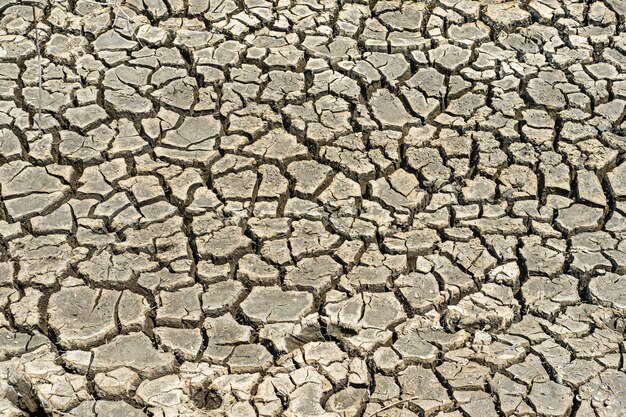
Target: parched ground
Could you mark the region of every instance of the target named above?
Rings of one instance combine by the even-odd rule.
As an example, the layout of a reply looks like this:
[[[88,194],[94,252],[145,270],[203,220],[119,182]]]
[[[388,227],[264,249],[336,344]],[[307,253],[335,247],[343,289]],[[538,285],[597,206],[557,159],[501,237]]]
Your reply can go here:
[[[216,416],[359,417],[626,416],[626,1],[584,1],[530,0],[518,1],[431,0],[418,2],[352,0],[0,0],[0,416],[141,417]]]

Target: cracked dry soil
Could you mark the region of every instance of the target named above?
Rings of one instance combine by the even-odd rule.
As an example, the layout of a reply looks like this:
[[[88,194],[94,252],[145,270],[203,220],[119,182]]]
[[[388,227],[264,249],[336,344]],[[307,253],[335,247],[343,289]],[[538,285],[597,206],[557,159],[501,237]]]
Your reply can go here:
[[[400,1],[396,0],[0,0],[0,416],[141,417],[211,416],[250,417],[488,417],[529,416],[626,417],[626,3],[622,0],[477,0]]]

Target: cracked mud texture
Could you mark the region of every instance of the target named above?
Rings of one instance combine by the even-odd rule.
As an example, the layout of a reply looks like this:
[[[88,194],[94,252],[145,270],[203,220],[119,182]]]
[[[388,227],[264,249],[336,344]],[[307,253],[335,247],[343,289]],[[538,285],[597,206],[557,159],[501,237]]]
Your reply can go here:
[[[142,417],[211,416],[250,417],[487,417],[530,416],[625,417],[626,403],[626,3],[622,0],[425,1],[249,0],[0,0],[0,416]]]

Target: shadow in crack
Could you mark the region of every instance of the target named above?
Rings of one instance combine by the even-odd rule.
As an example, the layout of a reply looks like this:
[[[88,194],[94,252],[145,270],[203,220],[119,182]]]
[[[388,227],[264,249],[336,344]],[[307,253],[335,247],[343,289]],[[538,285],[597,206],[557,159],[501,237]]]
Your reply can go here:
[[[199,390],[192,395],[192,400],[197,407],[202,409],[213,410],[218,409],[222,405],[222,401],[221,397],[217,391],[212,389],[205,388]]]

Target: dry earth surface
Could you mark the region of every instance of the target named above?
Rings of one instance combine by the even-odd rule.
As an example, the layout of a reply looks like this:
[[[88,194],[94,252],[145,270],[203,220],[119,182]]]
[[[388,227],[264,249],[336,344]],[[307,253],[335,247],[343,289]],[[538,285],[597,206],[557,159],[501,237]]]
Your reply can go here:
[[[516,2],[460,0],[398,1],[274,0],[0,0],[0,416],[138,417],[142,416],[437,417],[545,416],[618,417],[626,416],[625,327],[626,305],[626,1],[527,0]]]

